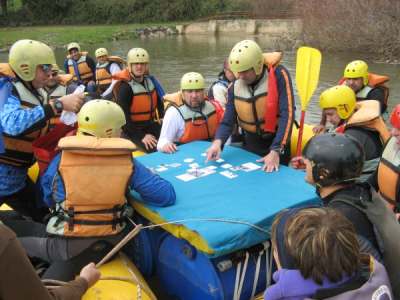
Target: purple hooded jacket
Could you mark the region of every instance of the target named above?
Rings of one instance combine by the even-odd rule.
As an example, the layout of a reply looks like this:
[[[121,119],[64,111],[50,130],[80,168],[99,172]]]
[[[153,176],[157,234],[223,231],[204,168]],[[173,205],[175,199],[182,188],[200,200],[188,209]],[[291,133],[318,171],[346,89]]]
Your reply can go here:
[[[343,278],[340,282],[334,283],[324,280],[322,285],[319,285],[311,279],[304,279],[300,272],[296,270],[280,269],[274,273],[273,278],[276,283],[267,289],[264,296],[264,300],[296,300],[311,299],[318,290],[325,290],[326,296],[318,299],[341,300],[362,300],[366,299],[387,300],[393,299],[389,280],[386,271],[382,265],[370,256],[371,261],[369,265],[370,269],[369,275],[360,286],[354,289],[345,288],[342,293],[336,294],[334,290],[340,286],[346,286],[346,282],[350,282],[350,278]],[[331,288],[332,290],[328,292]]]

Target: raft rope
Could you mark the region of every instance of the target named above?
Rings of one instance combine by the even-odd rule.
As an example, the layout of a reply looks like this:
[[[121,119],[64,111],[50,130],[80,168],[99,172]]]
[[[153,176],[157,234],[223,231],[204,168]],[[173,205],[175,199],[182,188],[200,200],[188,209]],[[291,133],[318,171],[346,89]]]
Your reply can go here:
[[[236,224],[246,225],[264,233],[269,234],[270,234],[270,230],[267,230],[261,227],[256,225],[249,222],[236,220],[231,220],[219,218],[190,218],[188,219],[184,219],[172,221],[165,222],[157,224],[151,224],[146,226],[142,226],[142,229],[149,229],[157,227],[162,227],[168,225],[172,225],[182,223],[192,222],[196,221],[217,222]],[[137,225],[130,219],[129,220],[133,223],[131,224]]]

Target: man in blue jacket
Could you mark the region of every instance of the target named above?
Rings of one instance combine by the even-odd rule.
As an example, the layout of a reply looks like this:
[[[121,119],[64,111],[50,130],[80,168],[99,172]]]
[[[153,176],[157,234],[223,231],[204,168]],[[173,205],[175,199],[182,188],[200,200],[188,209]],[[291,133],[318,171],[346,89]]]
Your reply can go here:
[[[230,69],[234,72],[236,79],[228,90],[228,101],[223,119],[217,132],[213,143],[207,152],[207,160],[214,160],[219,158],[222,147],[232,133],[236,121],[244,132],[244,149],[264,157],[259,161],[264,162],[264,171],[271,172],[277,170],[280,162],[288,164],[289,160],[291,130],[293,125],[295,108],[291,81],[289,73],[283,66],[279,65],[280,53],[269,53],[263,54],[258,44],[250,40],[245,40],[236,44],[231,51],[229,58]]]
[[[98,240],[105,240],[113,244],[121,240],[126,233],[126,222],[133,211],[126,199],[132,189],[139,194],[143,202],[157,206],[168,206],[175,203],[176,195],[173,187],[169,182],[154,174],[131,156],[136,147],[130,140],[120,138],[121,128],[126,123],[123,111],[116,103],[105,100],[92,100],[84,105],[78,115],[78,132],[76,136],[71,136],[61,139],[58,146],[62,152],[54,158],[42,178],[41,183],[45,203],[52,208],[52,214],[46,226],[42,224],[30,222],[13,222],[6,224],[15,230],[29,257],[35,257],[51,262],[62,260],[67,260],[77,255]]]
[[[0,154],[0,205],[6,203],[21,214],[30,216],[39,222],[48,211],[40,209],[35,205],[35,190],[33,184],[27,176],[27,170],[35,162],[31,142],[47,133],[50,119],[60,114],[63,110],[75,112],[79,111],[84,99],[83,93],[76,95],[67,95],[47,102],[39,93],[38,89],[43,88],[50,77],[52,66],[56,62],[53,51],[49,46],[35,40],[18,40],[10,49],[8,64],[0,64],[0,77],[10,83],[2,85],[0,93],[4,93],[5,101],[4,106],[0,113],[0,120],[3,131],[5,149],[5,153]]]

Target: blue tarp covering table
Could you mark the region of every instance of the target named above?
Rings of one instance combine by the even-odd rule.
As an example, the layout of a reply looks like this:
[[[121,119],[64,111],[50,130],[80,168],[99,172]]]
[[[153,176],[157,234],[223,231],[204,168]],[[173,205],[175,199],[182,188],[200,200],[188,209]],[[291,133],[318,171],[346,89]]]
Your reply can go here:
[[[269,229],[275,215],[284,208],[319,203],[314,188],[304,182],[304,172],[281,166],[279,172],[265,173],[260,169],[248,172],[241,169],[230,172],[239,175],[232,179],[223,176],[219,173],[227,170],[221,166],[227,164],[236,167],[248,162],[256,163],[258,156],[239,148],[226,146],[222,154],[223,162],[211,162],[205,163],[204,153],[211,143],[198,141],[180,146],[179,151],[174,154],[154,153],[136,158],[144,165],[154,170],[161,176],[171,182],[175,189],[177,197],[176,205],[168,207],[154,207],[136,202],[134,205],[138,212],[155,224],[180,220],[187,220],[163,228],[179,238],[183,238],[200,250],[211,256],[215,257],[249,247],[269,239],[269,233]],[[192,163],[199,164],[198,170],[210,166],[216,166],[215,173],[186,182],[175,177],[186,173]],[[268,232],[259,230],[247,224],[253,224],[260,227]],[[217,219],[215,221],[203,219]],[[188,162],[191,157],[194,161]],[[133,193],[134,198],[139,196]]]

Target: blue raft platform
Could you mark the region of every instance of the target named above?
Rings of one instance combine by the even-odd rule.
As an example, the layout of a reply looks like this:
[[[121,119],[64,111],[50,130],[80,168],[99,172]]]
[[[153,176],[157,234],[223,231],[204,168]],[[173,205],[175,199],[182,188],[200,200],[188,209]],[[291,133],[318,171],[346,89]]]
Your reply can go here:
[[[304,173],[281,165],[279,172],[265,173],[261,169],[251,170],[255,165],[263,166],[255,161],[260,157],[239,148],[226,146],[221,157],[223,161],[205,163],[205,152],[211,143],[199,141],[179,146],[179,151],[174,154],[155,153],[135,158],[140,162],[173,184],[177,196],[176,205],[162,208],[146,205],[140,202],[140,197],[133,191],[132,196],[139,201],[132,202],[136,210],[141,216],[137,219],[145,223],[159,224],[171,222],[177,223],[165,225],[161,229],[145,230],[141,232],[135,244],[132,255],[136,264],[145,276],[151,275],[155,272],[160,278],[161,283],[169,294],[181,299],[248,299],[265,288],[270,279],[271,267],[271,255],[269,250],[270,227],[276,214],[286,208],[319,204],[319,199],[315,193],[315,189],[304,182]],[[230,178],[221,175],[228,170]],[[176,177],[182,175],[187,182]]]

